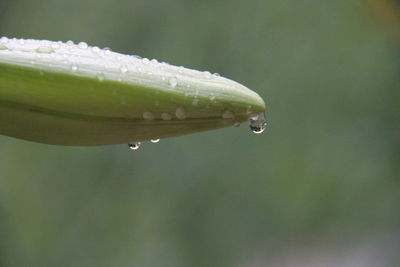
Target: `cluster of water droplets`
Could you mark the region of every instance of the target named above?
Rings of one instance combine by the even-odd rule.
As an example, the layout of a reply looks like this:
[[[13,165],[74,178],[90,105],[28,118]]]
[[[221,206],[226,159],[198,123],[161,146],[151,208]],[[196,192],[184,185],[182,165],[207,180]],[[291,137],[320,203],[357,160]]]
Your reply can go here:
[[[155,59],[144,58],[134,55],[125,55],[113,52],[108,47],[102,48],[95,46],[90,46],[85,42],[81,42],[75,43],[70,40],[65,42],[27,39],[18,39],[14,38],[0,37],[0,50],[9,50],[18,53],[29,52],[34,54],[30,60],[31,65],[43,66],[43,71],[50,67],[53,71],[54,67],[62,69],[66,67],[72,72],[81,75],[90,74],[100,82],[107,80],[115,80],[121,82],[127,79],[131,79],[135,76],[128,76],[128,72],[134,72],[141,76],[153,75],[165,82],[167,88],[173,90],[177,88],[190,88],[191,84],[184,77],[185,74],[201,73],[203,78],[208,79],[216,78],[220,76],[217,72],[213,74],[207,71],[201,72],[182,67],[174,66],[164,62],[159,62]],[[93,72],[90,67],[94,65],[103,65],[103,69],[99,69]],[[198,100],[194,98],[194,105],[196,105]],[[61,62],[65,65],[57,64],[57,61]],[[170,72],[174,69],[176,74]],[[49,57],[54,58],[49,61]],[[187,96],[191,95],[187,92]]]
[[[256,134],[260,134],[264,132],[265,131],[267,127],[267,123],[265,117],[265,113],[259,113],[249,119],[250,123],[250,128],[252,132]],[[141,147],[141,142],[132,142],[134,143],[129,143],[128,145],[131,150],[137,150]],[[233,113],[229,111],[225,111],[223,114],[223,118],[228,119],[233,119],[234,117]],[[153,143],[157,143],[161,140],[159,139],[151,139],[150,142]],[[234,126],[238,127],[241,123],[235,121]],[[169,116],[168,120],[171,119]]]

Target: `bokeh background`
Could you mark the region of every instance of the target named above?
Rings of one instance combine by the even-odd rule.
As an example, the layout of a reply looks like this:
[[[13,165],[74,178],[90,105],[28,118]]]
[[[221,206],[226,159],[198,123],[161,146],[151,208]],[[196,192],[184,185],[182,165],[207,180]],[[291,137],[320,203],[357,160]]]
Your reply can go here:
[[[209,132],[161,140],[158,144],[144,143],[139,151],[130,151],[126,145],[95,147],[67,147],[46,145],[0,136],[0,266],[223,266],[258,267],[368,266],[375,267],[400,266],[400,112],[400,2],[393,0],[339,0],[331,1],[309,0],[142,0],[0,0],[0,34],[8,37],[82,41],[119,52],[134,54],[196,69],[217,72],[255,90],[266,100],[269,128],[264,135],[252,135],[247,125]]]

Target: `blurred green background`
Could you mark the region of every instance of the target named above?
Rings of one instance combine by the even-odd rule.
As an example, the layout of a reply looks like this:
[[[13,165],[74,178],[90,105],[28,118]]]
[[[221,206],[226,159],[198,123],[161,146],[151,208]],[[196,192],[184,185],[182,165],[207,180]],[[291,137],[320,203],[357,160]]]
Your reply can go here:
[[[118,1],[96,0],[0,0],[0,34],[8,37],[82,41],[119,52],[134,54],[196,69],[217,72],[255,90],[266,100],[269,128],[264,135],[253,135],[246,125],[216,131],[161,140],[158,144],[145,143],[134,153],[125,145],[97,147],[67,147],[46,145],[0,136],[0,266],[280,266],[399,266],[400,258],[400,122],[400,49],[400,6],[397,1],[336,0],[332,1],[296,0],[126,0]]]

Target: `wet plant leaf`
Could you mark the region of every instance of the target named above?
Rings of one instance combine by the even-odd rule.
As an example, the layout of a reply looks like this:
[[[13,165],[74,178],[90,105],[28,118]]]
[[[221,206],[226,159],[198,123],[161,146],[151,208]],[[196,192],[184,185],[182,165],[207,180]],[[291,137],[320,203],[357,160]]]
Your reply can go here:
[[[109,50],[89,46],[83,42],[76,44],[70,41],[65,43],[39,40],[9,39],[4,37],[0,39],[0,133],[6,135],[43,143],[65,145],[95,145],[129,143],[181,135],[231,126],[248,120],[265,111],[265,104],[258,94],[231,80],[209,73],[171,65],[148,59],[116,53]]]

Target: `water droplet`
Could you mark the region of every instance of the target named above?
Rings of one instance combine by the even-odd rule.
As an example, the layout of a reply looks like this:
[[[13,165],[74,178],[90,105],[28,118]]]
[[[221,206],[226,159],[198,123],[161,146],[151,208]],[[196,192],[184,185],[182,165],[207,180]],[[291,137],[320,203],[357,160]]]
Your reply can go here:
[[[75,46],[71,46],[73,47],[68,48],[68,52],[72,53],[76,53],[76,49],[77,50]]]
[[[151,112],[144,112],[143,114],[143,118],[146,120],[154,120],[154,114]]]
[[[36,51],[36,52],[41,53],[50,53],[54,52],[53,48],[49,46],[41,46],[37,48]]]
[[[101,49],[99,47],[95,46],[93,48],[92,46],[92,51],[96,53],[100,52]]]
[[[161,140],[159,139],[151,139],[150,141],[153,143],[157,143]]]
[[[56,43],[52,43],[51,46],[53,49],[59,49],[60,48],[60,44]]]
[[[210,79],[212,77],[210,72],[209,71],[205,71],[203,72],[205,77],[208,79]]]
[[[88,48],[88,44],[85,42],[80,42],[79,44],[78,42],[78,47],[82,49],[87,49]]]
[[[213,75],[217,77],[218,77],[222,76],[218,73],[214,73]]]
[[[108,47],[104,47],[103,50],[106,55],[110,55],[111,53],[111,49]]]
[[[124,65],[120,67],[120,70],[122,74],[124,74],[128,72],[128,70],[127,66]]]
[[[149,62],[150,62],[148,58],[143,58],[142,60],[143,64],[149,64]]]
[[[78,66],[74,64],[72,66],[71,64],[71,69],[74,73],[75,72],[78,70]]]
[[[0,43],[6,44],[7,42],[8,44],[9,39],[8,38],[4,36],[5,37],[1,37],[0,39]]]
[[[175,88],[177,86],[178,82],[177,78],[175,77],[171,77],[169,80],[169,85],[173,88]]]
[[[178,119],[182,120],[186,118],[186,114],[184,108],[182,107],[178,107],[176,110],[175,114]]]
[[[70,40],[69,39],[66,43],[66,44],[71,46],[74,45],[74,42]]]
[[[154,63],[158,63],[157,59],[152,59],[151,62]]]
[[[141,142],[135,142],[133,143],[129,143],[128,145],[131,150],[138,150],[140,148]]]
[[[222,118],[225,119],[232,119],[234,118],[234,114],[230,111],[224,111],[222,115]]]
[[[161,116],[162,119],[165,120],[171,120],[173,116],[171,114],[167,113],[162,113]]]
[[[101,82],[104,81],[105,77],[106,76],[102,73],[100,72],[96,74],[96,76],[97,80]]]
[[[250,128],[254,134],[260,134],[264,132],[267,126],[264,113],[261,113],[251,118],[250,119]]]

